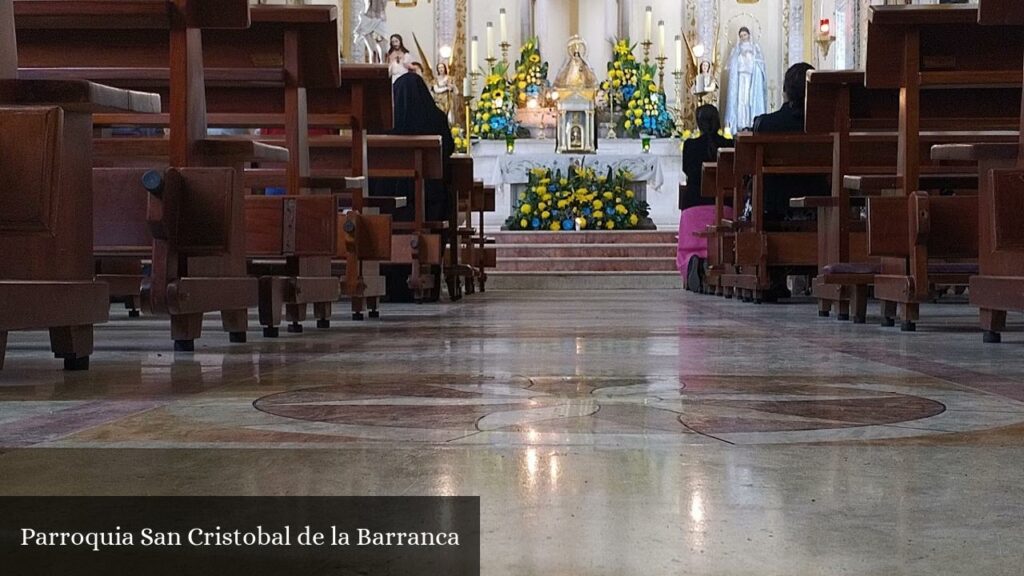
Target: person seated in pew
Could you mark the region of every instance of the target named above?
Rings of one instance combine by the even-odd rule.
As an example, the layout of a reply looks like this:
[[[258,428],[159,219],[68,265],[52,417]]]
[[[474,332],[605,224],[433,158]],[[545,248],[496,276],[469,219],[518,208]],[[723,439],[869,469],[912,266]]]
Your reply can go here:
[[[442,155],[447,160],[454,152],[455,146],[447,116],[437,106],[423,78],[417,74],[404,74],[393,82],[394,123],[390,135],[436,135],[442,137]],[[371,195],[396,197],[404,196],[408,204],[392,213],[395,222],[410,222],[415,220],[415,185],[411,179],[371,179]],[[392,302],[401,301],[413,302],[413,293],[409,288],[406,281],[411,272],[411,265],[396,264],[381,266],[387,281],[387,300]],[[447,221],[449,208],[448,194],[443,181],[428,181],[425,192],[426,204],[424,211],[426,221]],[[435,270],[436,287],[434,294],[440,294],[440,272]]]
[[[729,147],[732,142],[718,133],[722,129],[720,113],[715,106],[707,104],[696,108],[695,119],[700,135],[685,141],[683,151],[683,170],[686,176],[686,187],[684,195],[680,200],[680,217],[677,252],[677,269],[683,277],[685,288],[692,291],[699,291],[702,280],[703,261],[707,258],[707,239],[693,234],[705,229],[707,225],[715,224],[715,199],[702,197],[701,192],[703,163],[716,161],[718,149]],[[732,212],[730,207],[725,207],[725,217],[732,218]]]
[[[827,179],[816,175],[766,175],[764,179],[764,210],[767,222],[776,222],[784,220],[810,220],[814,218],[813,212],[789,209],[790,198],[809,196],[827,196],[831,193]],[[784,78],[784,102],[778,111],[755,117],[753,129],[753,133],[799,133],[804,131],[804,119],[807,75],[814,67],[806,63],[797,63],[788,69]]]

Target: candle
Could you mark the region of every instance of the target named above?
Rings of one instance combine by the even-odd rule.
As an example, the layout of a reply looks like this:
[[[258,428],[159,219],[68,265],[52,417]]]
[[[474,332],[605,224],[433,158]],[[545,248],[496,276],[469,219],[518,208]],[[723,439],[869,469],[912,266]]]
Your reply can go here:
[[[487,58],[489,59],[493,58],[493,22],[487,22],[486,27],[486,38]]]
[[[826,18],[821,20],[819,28],[820,32],[824,37],[830,34],[830,20]]]
[[[665,23],[663,20],[659,20],[658,24],[659,40],[659,56],[663,57],[665,54]]]
[[[471,95],[470,82],[469,78],[467,77],[463,79],[463,96],[468,97]]]
[[[507,32],[506,11],[503,7],[499,12],[500,39],[502,43],[507,43]]]
[[[470,46],[471,63],[470,72],[475,74],[479,67],[478,58],[478,37],[473,35]]]
[[[646,43],[651,41],[652,28],[652,20],[653,16],[652,7],[648,6],[645,12],[645,39]]]
[[[676,34],[675,39],[675,48],[676,60],[675,71],[682,71],[683,55],[682,37]]]

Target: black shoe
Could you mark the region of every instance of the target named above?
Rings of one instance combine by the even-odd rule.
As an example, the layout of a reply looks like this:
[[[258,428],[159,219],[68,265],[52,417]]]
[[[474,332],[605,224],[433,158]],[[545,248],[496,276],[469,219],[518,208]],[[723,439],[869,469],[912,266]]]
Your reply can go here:
[[[689,259],[687,266],[687,272],[686,289],[693,292],[700,293],[703,291],[703,282],[704,280],[702,259],[695,255]]]

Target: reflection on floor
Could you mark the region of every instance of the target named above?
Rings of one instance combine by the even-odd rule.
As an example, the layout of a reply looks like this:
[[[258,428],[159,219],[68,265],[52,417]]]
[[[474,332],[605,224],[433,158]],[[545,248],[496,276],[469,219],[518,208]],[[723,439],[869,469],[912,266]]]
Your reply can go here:
[[[249,344],[230,345],[212,317],[194,355],[170,354],[165,322],[121,316],[96,332],[97,352],[88,373],[65,373],[46,352],[46,334],[12,333],[6,368],[0,375],[0,494],[462,494],[482,496],[484,574],[850,574],[1019,573],[1024,498],[1016,476],[1024,459],[1024,332],[1010,330],[1001,345],[983,345],[972,309],[952,304],[926,305],[917,333],[818,318],[809,302],[756,306],[680,292],[487,293],[455,305],[387,307],[384,320],[354,323],[336,319],[333,329],[267,340],[252,332]]]

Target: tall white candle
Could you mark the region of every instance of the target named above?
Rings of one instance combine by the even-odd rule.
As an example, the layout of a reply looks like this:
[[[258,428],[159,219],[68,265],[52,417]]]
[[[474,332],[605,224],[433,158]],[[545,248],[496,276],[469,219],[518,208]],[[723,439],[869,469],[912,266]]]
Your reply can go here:
[[[473,36],[471,40],[470,49],[471,62],[470,66],[471,66],[470,72],[474,73],[478,70],[479,66],[478,57],[478,36]]]
[[[659,56],[665,56],[665,42],[666,36],[665,23],[663,20],[659,20],[658,24],[659,40]]]
[[[507,30],[506,11],[503,7],[499,12],[500,41],[503,43],[507,42]]]
[[[463,79],[463,96],[468,97],[471,95],[470,81],[468,77]]]
[[[683,57],[683,48],[682,37],[679,35],[675,35],[675,52],[676,58],[675,71],[682,71]]]
[[[653,16],[652,7],[648,6],[645,12],[645,41],[649,42],[651,41],[652,27],[652,20]]]
[[[486,27],[486,38],[487,58],[493,58],[493,22],[487,22]]]

